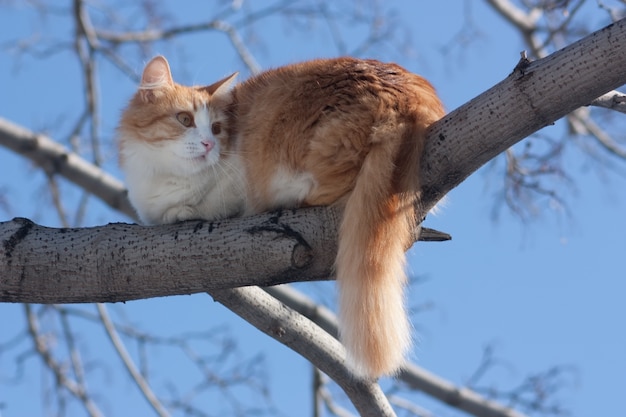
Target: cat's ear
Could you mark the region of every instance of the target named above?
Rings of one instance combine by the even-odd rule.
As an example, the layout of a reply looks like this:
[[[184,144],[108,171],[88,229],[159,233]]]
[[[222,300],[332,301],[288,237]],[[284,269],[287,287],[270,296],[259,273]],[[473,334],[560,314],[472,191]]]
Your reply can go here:
[[[141,85],[144,88],[156,88],[173,85],[173,80],[168,62],[165,57],[159,55],[153,58],[146,66],[142,74]]]
[[[239,72],[236,72],[231,75],[220,80],[210,85],[203,88],[206,91],[213,97],[219,97],[224,95],[230,91],[235,80]]]
[[[139,86],[141,97],[146,101],[153,101],[155,97],[155,90],[171,87],[174,83],[168,62],[164,57],[159,55],[153,58],[145,67],[142,75],[140,87]]]

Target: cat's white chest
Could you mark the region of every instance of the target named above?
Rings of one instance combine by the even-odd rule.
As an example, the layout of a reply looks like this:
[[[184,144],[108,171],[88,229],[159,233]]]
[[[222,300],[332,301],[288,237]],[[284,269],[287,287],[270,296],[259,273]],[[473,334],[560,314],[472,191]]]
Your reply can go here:
[[[184,176],[162,175],[157,172],[148,173],[140,169],[127,169],[127,179],[130,191],[129,196],[144,223],[153,224],[174,223],[180,221],[196,219],[213,220],[240,215],[244,210],[246,198],[246,187],[244,171],[238,158],[229,158],[227,164],[216,164],[193,174]]]

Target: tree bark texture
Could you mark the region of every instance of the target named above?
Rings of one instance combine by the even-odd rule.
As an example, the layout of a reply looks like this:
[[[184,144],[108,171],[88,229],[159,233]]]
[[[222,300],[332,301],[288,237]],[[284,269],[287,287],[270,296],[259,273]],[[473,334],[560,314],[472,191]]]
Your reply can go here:
[[[48,228],[20,218],[0,224],[0,231],[2,270],[0,283],[0,300],[14,302],[46,303],[115,302],[162,296],[199,293],[219,289],[255,285],[272,285],[279,283],[330,279],[334,256],[336,252],[336,232],[326,225],[337,223],[334,210],[317,207],[305,210],[291,211],[279,211],[242,219],[232,219],[215,222],[195,221],[163,226],[144,226],[120,223],[88,228]]]

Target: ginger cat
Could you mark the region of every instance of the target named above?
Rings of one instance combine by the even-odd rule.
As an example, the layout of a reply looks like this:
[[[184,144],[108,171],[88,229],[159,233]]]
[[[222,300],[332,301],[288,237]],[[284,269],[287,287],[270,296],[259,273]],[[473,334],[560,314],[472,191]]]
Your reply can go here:
[[[233,85],[235,74],[209,86],[189,87],[174,83],[166,58],[157,56],[145,66],[139,89],[124,112],[119,127],[121,165],[127,177],[130,199],[143,221],[149,224],[169,223],[191,219],[215,219],[257,213],[273,209],[320,205],[340,205],[343,209],[335,268],[340,292],[341,339],[347,349],[349,364],[358,375],[369,378],[392,374],[401,366],[411,341],[411,331],[404,305],[404,252],[411,244],[411,233],[418,224],[413,213],[420,196],[420,164],[427,127],[444,115],[443,107],[432,86],[424,79],[407,71],[398,65],[350,58],[322,59],[287,66],[265,72],[237,85]]]

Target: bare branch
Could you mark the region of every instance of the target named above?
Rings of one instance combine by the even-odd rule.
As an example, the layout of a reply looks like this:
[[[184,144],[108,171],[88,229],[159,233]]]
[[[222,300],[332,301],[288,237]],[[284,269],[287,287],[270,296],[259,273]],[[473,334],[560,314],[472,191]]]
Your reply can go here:
[[[344,348],[337,340],[320,329],[313,323],[301,315],[287,307],[259,288],[252,288],[230,290],[226,292],[220,290],[210,293],[216,300],[223,303],[227,303],[228,308],[265,333],[299,353],[314,364],[341,386],[362,416],[391,416],[395,415],[392,409],[380,388],[375,382],[356,379],[352,373],[346,366]]]
[[[396,379],[404,382],[412,388],[426,393],[444,403],[476,416],[503,417],[523,417],[523,415],[487,399],[469,389],[460,387],[435,375],[416,365],[407,362],[401,369]],[[338,321],[336,317],[330,310],[318,305],[305,296],[289,286],[278,286],[264,289],[286,305],[294,309],[316,323],[335,338],[338,334]]]
[[[95,32],[88,14],[85,9],[85,3],[81,0],[74,0],[73,4],[76,26],[75,49],[83,70],[83,76],[85,83],[85,96],[87,112],[89,114],[91,147],[93,155],[93,161],[95,165],[100,166],[102,162],[99,141],[99,102],[96,73],[96,64],[94,56],[94,51],[98,48],[98,43]]]
[[[96,305],[101,321],[105,328],[107,334],[117,353],[131,377],[157,415],[164,417],[169,417],[169,414],[152,390],[146,380],[139,372],[133,362],[117,332],[114,325],[110,319],[106,308],[103,304],[97,303]]]
[[[417,417],[436,417],[433,413],[418,405],[406,399],[400,397],[395,395],[390,398],[390,402],[397,407],[407,410],[408,412]]]
[[[225,33],[244,64],[254,74],[260,72],[261,68],[256,61],[251,53],[242,40],[236,28],[225,21],[221,20],[214,20],[204,23],[194,24],[182,26],[165,30],[159,29],[153,29],[141,32],[128,32],[122,33],[99,30],[93,34],[101,39],[114,44],[133,42],[139,43],[152,42],[160,40],[168,39],[181,34],[199,32],[213,30]]]
[[[131,218],[136,219],[136,213],[128,201],[126,189],[121,182],[96,166],[86,161],[76,154],[44,135],[36,134],[24,128],[14,124],[0,117],[0,144],[29,159],[39,166],[49,175],[61,175],[75,184],[97,196],[112,208],[124,213]]]
[[[626,113],[626,94],[615,90],[613,90],[593,100],[589,105],[608,109],[617,111],[622,113]]]
[[[590,118],[588,114],[586,114],[578,109],[578,111],[573,112],[568,116],[568,120],[576,132],[580,134],[588,134],[595,138],[600,145],[607,151],[614,156],[624,159],[626,159],[626,147],[620,147],[609,134],[608,134]]]
[[[508,21],[525,33],[529,33],[535,30],[537,21],[540,19],[543,14],[542,8],[533,8],[528,14],[519,8],[514,4],[508,0],[487,0],[488,3]]]
[[[27,316],[28,327],[28,331],[34,343],[36,351],[39,354],[47,368],[52,372],[55,377],[57,384],[79,400],[91,417],[101,417],[102,414],[85,389],[84,385],[78,383],[67,376],[63,368],[54,358],[46,342],[40,333],[37,320],[29,304],[24,304],[24,308]]]

